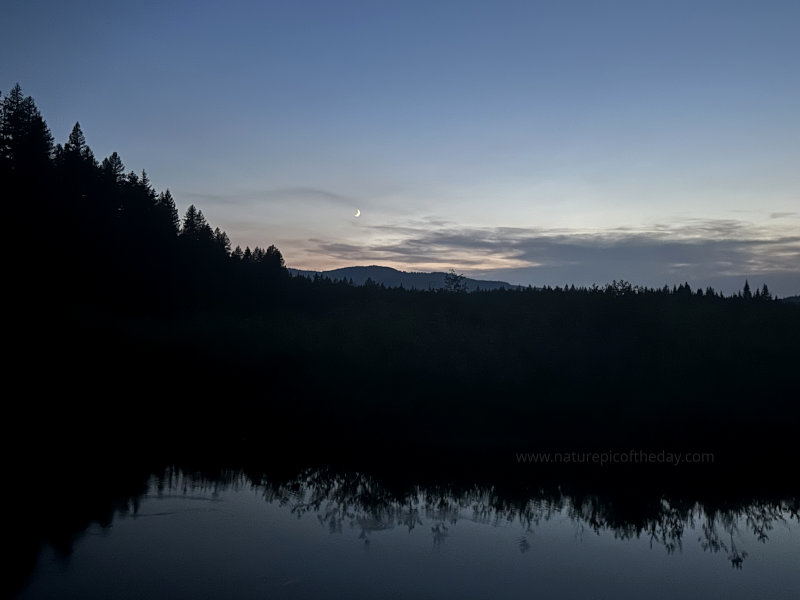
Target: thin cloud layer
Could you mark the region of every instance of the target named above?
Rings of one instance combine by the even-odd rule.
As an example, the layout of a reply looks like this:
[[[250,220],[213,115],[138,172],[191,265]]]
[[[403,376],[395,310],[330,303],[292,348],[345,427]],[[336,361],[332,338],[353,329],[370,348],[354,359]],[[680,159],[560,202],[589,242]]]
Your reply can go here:
[[[552,281],[582,284],[624,279],[647,285],[657,285],[684,280],[692,282],[717,281],[721,278],[748,276],[779,277],[790,285],[796,278],[800,292],[800,235],[782,234],[742,221],[727,220],[693,220],[677,225],[656,225],[645,230],[622,229],[587,232],[537,228],[493,228],[444,226],[431,228],[408,226],[375,228],[376,240],[362,244],[334,242],[317,239],[309,240],[308,250],[346,264],[385,264],[414,269],[451,266],[475,274],[514,276],[516,283],[548,283]]]
[[[250,189],[223,194],[219,193],[209,193],[190,191],[179,191],[180,196],[184,197],[189,201],[202,201],[212,205],[219,205],[228,206],[234,204],[238,205],[256,202],[265,202],[280,203],[284,202],[295,203],[300,202],[317,203],[322,202],[348,206],[358,202],[356,198],[329,190],[306,186],[292,186],[280,188]]]

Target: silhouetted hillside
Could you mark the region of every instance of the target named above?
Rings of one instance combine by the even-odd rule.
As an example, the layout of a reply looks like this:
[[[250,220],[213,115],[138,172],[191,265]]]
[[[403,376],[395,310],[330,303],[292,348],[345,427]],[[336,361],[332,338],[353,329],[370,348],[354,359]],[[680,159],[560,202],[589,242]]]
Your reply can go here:
[[[346,267],[327,271],[312,271],[293,269],[288,269],[292,275],[312,278],[317,275],[335,281],[352,282],[353,285],[364,285],[369,280],[376,284],[391,288],[403,287],[408,290],[439,290],[445,288],[447,273],[441,272],[405,272],[388,267],[372,265],[374,266],[365,266]],[[522,286],[513,285],[502,281],[479,280],[465,277],[466,291],[509,289],[518,289]]]
[[[32,99],[16,86],[0,102],[0,185],[11,239],[7,277],[13,327],[6,338],[12,353],[9,387],[29,390],[37,400],[10,403],[5,419],[13,426],[14,448],[52,448],[56,454],[83,444],[90,454],[190,437],[217,448],[220,432],[253,440],[260,447],[294,447],[298,441],[327,456],[333,447],[401,455],[411,448],[458,454],[538,449],[647,449],[709,450],[755,464],[762,459],[795,463],[800,322],[800,306],[775,300],[766,285],[749,287],[728,298],[711,288],[693,290],[689,284],[654,289],[616,280],[606,286],[522,289],[500,282],[467,281],[455,273],[410,274],[383,267],[340,268],[323,276],[291,277],[276,246],[233,249],[226,233],[211,226],[195,205],[180,219],[170,191],[156,192],[145,173],[127,172],[116,152],[98,162],[76,123],[65,145],[56,144]]]

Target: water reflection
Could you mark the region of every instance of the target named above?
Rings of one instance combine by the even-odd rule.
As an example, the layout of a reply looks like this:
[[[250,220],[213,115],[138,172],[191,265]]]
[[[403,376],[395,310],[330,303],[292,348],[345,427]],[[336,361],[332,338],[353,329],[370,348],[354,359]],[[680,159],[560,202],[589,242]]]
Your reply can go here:
[[[450,526],[464,519],[488,525],[518,525],[525,534],[533,534],[539,525],[556,518],[569,517],[579,534],[589,530],[596,534],[611,532],[616,539],[626,540],[646,538],[651,548],[660,546],[669,554],[682,550],[685,542],[697,541],[703,550],[724,555],[734,568],[741,569],[748,554],[742,543],[766,543],[775,526],[800,523],[800,505],[797,498],[777,500],[760,500],[723,507],[665,498],[645,512],[629,512],[609,499],[596,496],[575,497],[557,491],[549,493],[541,489],[538,495],[516,504],[503,497],[494,488],[476,488],[459,492],[418,487],[402,495],[391,494],[376,480],[361,473],[339,474],[324,470],[306,471],[290,482],[274,483],[264,478],[252,482],[241,474],[230,474],[229,486],[249,485],[261,491],[265,500],[288,508],[292,514],[299,516],[310,513],[332,533],[341,532],[344,527],[360,530],[359,537],[367,542],[374,533],[399,526],[410,531],[418,527],[429,528],[434,546],[444,543]],[[531,547],[528,538],[524,535],[517,540],[522,554]],[[687,540],[688,533],[701,532],[697,540]],[[191,485],[206,485],[202,479]]]
[[[257,506],[274,508],[294,520],[314,524],[321,531],[361,543],[366,551],[380,541],[385,551],[387,540],[402,533],[425,541],[429,552],[458,551],[468,541],[465,531],[502,529],[503,556],[541,554],[553,541],[553,532],[585,543],[594,538],[628,542],[638,548],[644,544],[665,561],[671,555],[698,552],[725,560],[736,570],[747,569],[748,557],[760,546],[769,544],[777,528],[791,531],[794,546],[800,522],[800,503],[797,497],[744,498],[736,501],[692,500],[690,496],[664,494],[648,496],[602,494],[555,485],[514,493],[493,485],[395,485],[364,473],[326,468],[307,469],[288,476],[249,470],[220,470],[209,473],[171,467],[156,474],[142,474],[124,489],[134,492],[124,496],[109,494],[104,505],[94,489],[91,506],[84,506],[79,519],[67,512],[59,524],[48,514],[51,530],[42,535],[40,547],[54,547],[67,559],[81,532],[110,531],[117,522],[144,523],[195,513],[219,513],[219,517],[230,516],[232,497],[255,497],[259,502],[244,515],[246,519],[259,519]],[[220,546],[239,542],[223,528],[218,542]],[[280,575],[281,586],[294,577]]]

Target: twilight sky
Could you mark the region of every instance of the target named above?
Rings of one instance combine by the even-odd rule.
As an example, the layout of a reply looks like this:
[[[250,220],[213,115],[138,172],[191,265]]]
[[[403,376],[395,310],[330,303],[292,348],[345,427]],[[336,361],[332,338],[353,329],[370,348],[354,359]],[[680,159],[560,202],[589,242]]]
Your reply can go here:
[[[191,202],[241,246],[277,244],[291,267],[316,269],[377,263],[407,270],[456,269],[472,276],[526,284],[603,283],[615,278],[656,286],[684,282],[731,291],[765,282],[779,295],[800,294],[800,0],[663,1],[351,1],[151,2],[10,0],[4,3],[0,88],[5,93],[17,82],[36,100],[57,141],[63,142],[77,119],[98,159],[118,151],[129,170],[146,170],[157,190],[170,188],[182,213]]]

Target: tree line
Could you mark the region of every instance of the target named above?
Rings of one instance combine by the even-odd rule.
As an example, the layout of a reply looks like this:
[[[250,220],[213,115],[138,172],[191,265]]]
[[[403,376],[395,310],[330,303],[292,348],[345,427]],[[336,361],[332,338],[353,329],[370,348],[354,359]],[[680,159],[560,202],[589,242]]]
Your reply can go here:
[[[28,301],[57,301],[142,311],[170,311],[181,305],[210,307],[236,295],[262,294],[288,276],[281,253],[275,246],[231,250],[229,235],[208,223],[201,210],[192,205],[180,219],[170,190],[155,191],[146,172],[127,172],[121,158],[116,152],[99,161],[87,143],[79,123],[75,124],[65,144],[55,144],[51,133],[35,102],[17,85],[2,97],[0,108],[0,185],[14,230],[12,245],[17,251],[15,263],[20,292]]]
[[[96,159],[77,121],[64,145],[57,144],[31,96],[25,96],[18,84],[2,97],[0,112],[0,182],[14,228],[12,247],[23,251],[24,258],[15,262],[32,298],[60,296],[76,303],[123,306],[133,311],[166,311],[195,306],[207,309],[225,306],[265,306],[286,292],[289,277],[280,251],[273,244],[265,248],[233,248],[227,233],[210,225],[200,209],[191,204],[181,220],[169,189],[157,193],[145,172],[127,172],[121,158],[116,152],[101,160]],[[637,286],[625,281],[615,281],[604,286],[527,288],[535,292],[622,295],[635,294],[724,298],[712,288],[692,290],[688,283],[659,289]],[[742,290],[731,298],[747,300],[772,300],[772,296],[766,284],[752,292],[748,281]],[[464,293],[463,279],[450,270],[443,291]],[[305,282],[296,285],[294,290],[303,295]],[[322,289],[322,277],[313,280]]]
[[[416,291],[317,278],[290,277],[277,247],[233,248],[227,233],[209,223],[199,208],[190,205],[181,219],[170,190],[156,191],[145,172],[128,172],[117,153],[98,161],[77,122],[65,143],[57,145],[33,100],[17,85],[0,101],[0,188],[11,227],[6,237],[11,310],[21,331],[12,340],[25,381],[37,381],[53,428],[122,413],[129,429],[147,428],[147,415],[155,414],[186,431],[225,427],[259,438],[282,439],[303,433],[308,443],[340,442],[400,445],[433,440],[442,447],[505,445],[519,451],[540,447],[650,447],[701,450],[722,442],[727,449],[756,439],[770,450],[789,440],[788,429],[800,414],[795,398],[800,312],[796,304],[776,302],[766,286],[725,297],[711,288],[693,290],[688,284],[652,289],[621,281],[587,287],[566,286],[466,293],[454,272],[443,291]],[[782,416],[753,433],[756,414]],[[60,401],[65,389],[80,389],[80,401],[68,404]],[[137,412],[124,411],[134,402]]]

